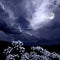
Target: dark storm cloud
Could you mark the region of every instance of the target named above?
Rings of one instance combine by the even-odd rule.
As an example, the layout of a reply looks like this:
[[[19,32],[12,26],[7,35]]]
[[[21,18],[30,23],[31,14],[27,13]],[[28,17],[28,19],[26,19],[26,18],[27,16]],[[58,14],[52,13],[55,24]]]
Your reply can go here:
[[[10,36],[9,38],[9,35],[8,35],[2,31],[0,31],[0,41],[9,41],[9,42],[13,40],[13,37]]]

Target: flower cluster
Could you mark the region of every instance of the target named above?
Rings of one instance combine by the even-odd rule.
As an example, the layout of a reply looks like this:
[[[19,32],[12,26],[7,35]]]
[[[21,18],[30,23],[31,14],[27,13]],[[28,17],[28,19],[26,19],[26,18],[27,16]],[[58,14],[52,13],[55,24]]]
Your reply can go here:
[[[14,41],[12,42],[12,46],[10,47],[9,45],[7,49],[4,49],[4,50],[3,54],[4,52],[6,56],[6,60],[60,60],[60,55],[54,52],[50,53],[52,52],[46,51],[48,50],[41,48],[43,47],[38,46],[34,47],[34,46],[31,47],[31,51],[30,52],[26,52],[24,46],[23,48],[23,44],[19,39],[18,41]]]

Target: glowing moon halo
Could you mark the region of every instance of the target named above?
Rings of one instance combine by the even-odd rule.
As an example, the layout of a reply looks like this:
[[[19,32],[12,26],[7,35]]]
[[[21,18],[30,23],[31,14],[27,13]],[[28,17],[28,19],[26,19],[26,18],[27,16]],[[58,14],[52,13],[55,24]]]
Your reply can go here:
[[[31,23],[29,27],[33,28],[32,29],[36,30],[44,26],[48,23],[51,21],[49,20],[53,20],[55,16],[56,15],[52,12],[44,12],[42,13],[36,13],[34,17],[33,15],[33,19],[29,22]]]

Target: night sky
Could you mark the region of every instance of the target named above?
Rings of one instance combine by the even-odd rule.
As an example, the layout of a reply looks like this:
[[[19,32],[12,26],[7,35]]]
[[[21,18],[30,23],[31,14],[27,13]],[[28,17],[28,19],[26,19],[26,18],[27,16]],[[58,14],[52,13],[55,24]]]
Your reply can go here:
[[[0,40],[2,41],[6,41],[11,42],[13,40],[21,40],[21,41],[25,43],[23,44],[29,45],[27,44],[32,45],[53,45],[60,44],[60,6],[57,7],[54,12],[55,16],[55,17],[52,21],[42,28],[37,30],[38,31],[34,31],[31,29],[32,30],[27,29],[27,28],[29,24],[30,23],[26,20],[25,16],[26,18],[28,16],[25,11],[24,9],[24,5],[23,7],[22,2],[24,0],[20,1],[22,0],[18,1],[16,0],[14,3],[14,0],[9,1],[5,0],[1,0],[1,1],[3,4],[3,6],[4,4],[7,10],[3,10],[2,6],[0,6]],[[22,30],[22,32],[20,31],[19,33],[19,29],[16,27],[20,26]],[[14,25],[13,26],[9,24],[12,24],[13,21]],[[20,9],[19,7],[19,3],[17,2],[20,2]],[[9,10],[8,9],[8,8],[12,10],[11,11]],[[32,33],[32,37],[31,34],[30,33]]]

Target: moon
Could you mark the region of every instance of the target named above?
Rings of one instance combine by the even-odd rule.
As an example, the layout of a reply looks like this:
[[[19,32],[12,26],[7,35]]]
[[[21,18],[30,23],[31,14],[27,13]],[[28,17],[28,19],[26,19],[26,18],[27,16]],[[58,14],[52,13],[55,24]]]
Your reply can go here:
[[[48,19],[51,20],[53,20],[55,18],[55,14],[52,12],[51,11],[48,15]]]

